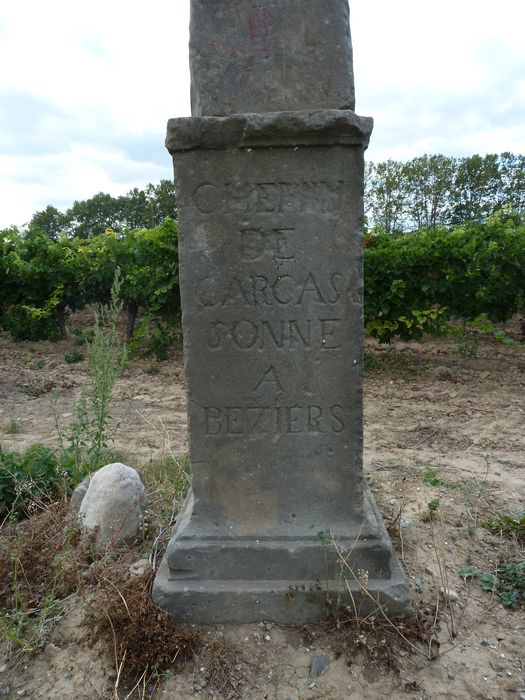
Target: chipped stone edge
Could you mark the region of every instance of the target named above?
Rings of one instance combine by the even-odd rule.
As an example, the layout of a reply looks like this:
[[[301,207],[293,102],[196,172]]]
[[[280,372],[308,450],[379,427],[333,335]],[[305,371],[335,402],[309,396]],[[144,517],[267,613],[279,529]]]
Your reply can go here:
[[[166,147],[171,154],[183,151],[196,150],[219,150],[227,148],[236,148],[240,149],[253,148],[342,145],[367,147],[373,127],[373,119],[369,117],[360,117],[350,110],[328,110],[236,114],[225,117],[189,117],[170,119],[167,127]]]

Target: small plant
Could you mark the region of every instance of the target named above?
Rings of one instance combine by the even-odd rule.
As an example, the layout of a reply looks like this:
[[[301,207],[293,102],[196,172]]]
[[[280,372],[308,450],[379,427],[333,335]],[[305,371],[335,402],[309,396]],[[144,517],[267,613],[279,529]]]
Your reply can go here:
[[[88,376],[81,389],[80,396],[73,410],[73,420],[66,428],[61,426],[56,409],[56,395],[53,408],[63,459],[72,461],[78,480],[101,466],[101,461],[110,441],[109,425],[111,418],[109,409],[113,387],[127,359],[127,350],[118,337],[117,322],[122,305],[120,298],[121,280],[120,271],[117,267],[111,293],[111,300],[107,306],[102,306],[95,318],[95,327],[88,359]]]
[[[4,518],[9,513],[19,515],[30,515],[58,497],[70,488],[70,475],[60,462],[54,451],[42,445],[37,444],[30,447],[23,452],[4,451],[0,445],[0,517]]]
[[[471,579],[475,579],[479,581],[480,585],[483,590],[497,594],[505,607],[513,608],[517,608],[525,604],[525,560],[516,562],[503,562],[498,565],[495,571],[483,571],[474,567],[468,566],[460,570],[459,575],[466,580]]]
[[[6,425],[4,429],[7,434],[18,434],[23,432],[23,421],[18,418],[12,418]]]
[[[498,513],[493,517],[484,522],[483,525],[492,532],[496,534],[501,534],[515,539],[520,543],[525,544],[525,511],[519,515],[515,517],[511,515],[503,513]]]
[[[463,359],[477,359],[479,356],[479,340],[477,336],[469,332],[464,325],[456,336],[456,344],[454,352],[456,355]]]
[[[422,477],[423,483],[435,487],[441,487],[449,489],[454,489],[458,488],[458,483],[445,480],[438,477],[438,472],[434,467],[430,466],[424,471]]]
[[[428,510],[423,517],[423,521],[431,523],[435,521],[440,504],[440,498],[435,498],[430,501],[427,505]]]
[[[150,375],[156,375],[160,373],[160,369],[158,365],[154,364],[146,368],[145,372]]]
[[[34,370],[39,370],[44,368],[45,363],[43,359],[39,359],[41,360],[36,360],[28,364],[29,369]]]
[[[84,354],[78,351],[74,351],[76,352],[66,354],[64,358],[66,363],[71,364],[77,363],[83,361],[85,358]]]
[[[158,361],[164,361],[168,359],[169,354],[169,350],[174,343],[179,339],[180,333],[175,327],[163,322],[159,322],[149,334],[147,338],[144,354],[146,356],[153,354]]]
[[[414,358],[411,354],[397,351],[394,347],[390,347],[385,351],[365,350],[364,357],[364,373],[378,371],[404,376],[416,372]]]
[[[55,387],[55,381],[51,380],[43,380],[33,379],[28,382],[21,385],[22,390],[28,395],[37,398],[46,394],[50,393]]]

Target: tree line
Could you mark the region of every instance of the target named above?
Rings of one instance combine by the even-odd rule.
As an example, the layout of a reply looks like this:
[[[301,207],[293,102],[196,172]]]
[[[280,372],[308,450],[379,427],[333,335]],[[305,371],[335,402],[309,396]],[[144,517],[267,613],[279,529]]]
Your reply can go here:
[[[497,211],[525,212],[525,156],[506,152],[501,154],[475,155],[462,158],[457,158],[441,155],[423,155],[407,162],[389,160],[375,164],[367,162],[365,178],[365,210],[369,228],[376,228],[389,234],[404,233],[417,230],[459,226],[469,222],[482,222]]]
[[[422,156],[405,163],[390,161],[366,166],[365,199],[368,221],[365,233],[365,319],[368,331],[385,342],[395,335],[408,338],[443,328],[452,316],[470,320],[484,315],[493,321],[504,321],[516,312],[525,313],[525,157],[506,153],[457,159],[441,156]],[[0,327],[17,339],[52,339],[65,335],[67,314],[90,304],[100,304],[108,301],[116,267],[121,269],[122,297],[128,315],[128,338],[132,338],[139,310],[149,318],[172,324],[179,319],[177,206],[174,188],[168,180],[115,198],[102,192],[87,200],[76,202],[64,214],[51,206],[35,214],[23,230],[13,226],[0,232]]]
[[[69,237],[63,233],[55,239],[33,226],[24,235],[15,227],[1,231],[0,240],[0,328],[8,331],[15,340],[55,339],[66,336],[66,315],[91,304],[105,304],[109,301],[116,269],[120,268],[121,284],[121,297],[128,316],[128,339],[132,338],[139,309],[148,316],[174,324],[179,318],[180,309],[177,225],[172,219],[166,218],[161,224],[151,229],[128,229],[119,235],[110,229],[87,238]]]
[[[119,234],[132,229],[152,229],[161,224],[166,218],[177,219],[177,206],[174,186],[171,181],[162,180],[159,184],[148,184],[145,189],[134,188],[125,195],[116,197],[101,192],[86,200],[76,201],[67,211],[62,212],[52,205],[47,206],[44,210],[36,212],[26,226],[27,231],[41,231],[55,241],[59,235],[64,234],[71,238],[85,239],[104,233],[107,229]]]

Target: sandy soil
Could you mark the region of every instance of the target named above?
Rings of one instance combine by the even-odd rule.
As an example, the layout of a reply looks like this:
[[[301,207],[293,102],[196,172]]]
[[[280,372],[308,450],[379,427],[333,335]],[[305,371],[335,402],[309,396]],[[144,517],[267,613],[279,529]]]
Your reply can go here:
[[[514,555],[513,544],[481,527],[484,519],[497,512],[519,512],[525,509],[525,352],[487,338],[478,341],[475,358],[461,358],[452,340],[429,340],[415,344],[396,344],[395,353],[367,342],[367,355],[371,365],[365,380],[365,469],[387,523],[399,517],[393,525],[394,539],[414,592],[416,607],[436,603],[440,586],[447,585],[460,597],[441,617],[440,654],[432,662],[423,655],[404,651],[398,655],[399,673],[366,660],[363,654],[343,654],[335,636],[318,627],[310,630],[282,629],[270,624],[205,630],[210,638],[224,638],[238,647],[238,659],[229,682],[219,691],[209,686],[205,656],[187,663],[181,672],[164,680],[156,687],[155,698],[251,698],[255,700],[352,699],[372,700],[405,698],[437,700],[474,698],[495,699],[525,698],[524,611],[507,611],[496,598],[460,578],[457,571],[468,562],[481,569],[494,569],[500,558]],[[57,343],[13,343],[3,335],[0,339],[0,442],[5,449],[20,449],[36,442],[57,444],[48,389],[59,387],[58,413],[66,422],[86,371],[86,362],[70,365],[63,357],[76,349],[73,337]],[[151,359],[132,360],[116,387],[113,413],[116,423],[115,447],[135,466],[171,452],[179,454],[186,450],[185,394],[179,350],[170,361],[159,363]],[[73,599],[69,613],[57,624],[45,649],[14,669],[0,659],[0,693],[10,697],[81,699],[114,698],[115,672],[111,649],[101,642],[87,646],[83,606]],[[311,678],[309,672],[313,657],[327,655],[329,666],[319,678]],[[433,526],[427,521],[428,503],[439,497],[438,516]],[[431,486],[423,478],[431,467],[441,483]],[[70,322],[81,328],[90,321],[79,315]]]

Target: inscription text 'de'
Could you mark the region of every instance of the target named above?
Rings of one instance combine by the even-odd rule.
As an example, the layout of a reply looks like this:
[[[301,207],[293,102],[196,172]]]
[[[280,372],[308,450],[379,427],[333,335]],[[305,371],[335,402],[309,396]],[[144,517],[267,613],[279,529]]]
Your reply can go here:
[[[209,327],[207,335],[207,347],[212,350],[228,349],[235,348],[242,350],[270,349],[285,350],[317,348],[323,350],[334,350],[342,347],[342,320],[338,318],[325,318],[321,319],[302,319],[254,321],[247,319],[243,319],[233,322],[214,321]]]
[[[311,181],[252,182],[202,183],[194,189],[192,197],[194,205],[201,214],[274,214],[290,212],[297,213],[313,213],[317,212],[328,213],[335,210],[346,189],[346,181],[336,181],[320,180]]]
[[[345,427],[344,408],[337,403],[327,407],[316,405],[303,405],[295,404],[290,406],[269,405],[259,406],[252,405],[244,406],[228,406],[224,407],[210,406],[203,407],[204,434],[208,437],[220,436],[257,435],[318,434],[341,433]]]
[[[279,228],[265,229],[261,227],[253,228],[240,228],[240,260],[247,262],[253,262],[261,259],[265,254],[269,254],[274,260],[278,261],[295,260],[295,253],[292,248],[292,234],[297,230],[293,228]]]

